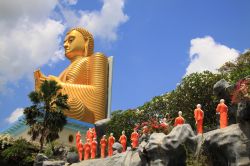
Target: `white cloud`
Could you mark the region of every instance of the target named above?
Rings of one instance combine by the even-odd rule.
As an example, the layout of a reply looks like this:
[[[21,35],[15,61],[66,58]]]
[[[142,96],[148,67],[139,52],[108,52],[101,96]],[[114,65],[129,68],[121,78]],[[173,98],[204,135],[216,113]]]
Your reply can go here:
[[[214,40],[211,36],[206,36],[208,37],[200,38],[196,38],[191,40],[191,46],[189,52],[190,63],[186,70],[186,75],[190,74],[194,72],[201,72],[207,70],[211,71],[212,72],[217,72],[217,69],[221,66],[226,62],[235,60],[239,55],[238,51],[232,48],[230,48],[226,46],[216,42]]]
[[[117,38],[117,30],[120,25],[128,20],[128,16],[123,12],[125,0],[103,0],[103,5],[100,11],[86,11],[82,10],[80,11],[76,11],[64,9],[63,13],[66,20],[70,27],[71,26],[82,26],[88,29],[96,37],[106,41],[115,41]]]
[[[77,4],[77,0],[66,0],[68,4],[73,5]]]
[[[51,60],[56,61],[58,56],[57,53],[59,49],[59,45],[60,41],[59,35],[63,32],[64,26],[59,22],[50,19],[44,20],[46,21],[35,23],[29,22],[28,24],[24,23],[18,24],[10,32],[6,34],[0,35],[0,53],[0,78],[6,79],[9,81],[14,81],[18,80],[22,78],[26,75],[30,75],[36,68],[45,64]]]
[[[54,9],[58,2],[57,0],[34,0],[36,1],[30,0],[17,0],[13,1],[0,1],[0,10],[1,22],[4,21],[3,23],[6,24],[12,22],[10,23],[14,23],[21,18],[25,18],[24,17],[28,18],[32,21],[34,21],[38,19],[45,19],[49,16],[51,11]]]
[[[64,59],[64,52],[61,46],[61,39],[65,29],[70,27],[74,27],[78,26],[86,28],[93,32],[95,37],[105,41],[113,41],[117,39],[117,29],[119,25],[127,21],[128,17],[127,15],[123,13],[124,3],[125,0],[103,0],[103,5],[100,11],[73,10],[69,5],[74,6],[77,2],[77,0],[66,0],[62,1],[54,0],[38,0],[34,1],[30,0],[18,0],[14,1],[0,1],[0,13],[1,17],[0,22],[0,49],[0,93],[7,89],[5,84],[14,83],[25,77],[32,78],[34,70],[46,64],[51,65],[60,60]],[[55,10],[56,6],[60,9]]]
[[[0,13],[1,17],[0,24],[0,31],[4,33],[0,33],[0,91],[6,90],[6,83],[14,83],[25,77],[31,78],[35,69],[44,65],[45,64],[58,61],[62,57],[58,55],[60,40],[60,35],[64,32],[65,26],[61,22],[50,18],[49,16],[57,4],[57,0],[38,0],[34,1],[26,0],[19,0],[15,1],[0,1]]]
[[[18,108],[14,110],[8,118],[6,118],[6,121],[9,123],[13,123],[18,120],[18,118],[22,116],[23,114],[24,109],[22,108]]]

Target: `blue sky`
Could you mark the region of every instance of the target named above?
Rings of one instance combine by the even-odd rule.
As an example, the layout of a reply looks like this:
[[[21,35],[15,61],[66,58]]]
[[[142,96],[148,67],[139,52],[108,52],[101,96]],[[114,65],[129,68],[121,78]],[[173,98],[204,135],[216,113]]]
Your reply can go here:
[[[64,57],[61,41],[69,27],[81,26],[85,27],[95,35],[95,51],[102,52],[108,56],[114,56],[113,94],[112,101],[112,110],[134,108],[149,100],[153,97],[164,93],[173,90],[180,81],[184,75],[205,70],[215,72],[218,67],[227,61],[233,61],[239,54],[250,48],[250,1],[246,0],[237,1],[229,0],[216,0],[204,1],[192,0],[188,1],[184,0],[77,0],[39,0],[35,1],[27,0],[18,0],[14,2],[0,1],[0,42],[0,132],[10,126],[21,114],[23,108],[29,105],[28,93],[33,90],[33,71],[39,67],[46,74],[58,75],[69,63]]]

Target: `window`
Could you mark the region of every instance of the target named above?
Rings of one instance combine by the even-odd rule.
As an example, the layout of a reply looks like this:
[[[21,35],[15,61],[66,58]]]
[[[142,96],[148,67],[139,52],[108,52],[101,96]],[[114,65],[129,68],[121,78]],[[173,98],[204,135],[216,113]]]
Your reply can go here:
[[[69,135],[68,140],[71,144],[74,140],[74,139],[73,135]]]

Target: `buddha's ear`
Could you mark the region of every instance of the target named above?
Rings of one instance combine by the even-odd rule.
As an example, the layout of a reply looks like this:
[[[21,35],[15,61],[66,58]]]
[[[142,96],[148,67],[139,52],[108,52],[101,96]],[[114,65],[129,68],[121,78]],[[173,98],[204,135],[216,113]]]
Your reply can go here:
[[[89,38],[85,37],[84,38],[84,55],[85,57],[88,56],[88,50],[89,42]]]

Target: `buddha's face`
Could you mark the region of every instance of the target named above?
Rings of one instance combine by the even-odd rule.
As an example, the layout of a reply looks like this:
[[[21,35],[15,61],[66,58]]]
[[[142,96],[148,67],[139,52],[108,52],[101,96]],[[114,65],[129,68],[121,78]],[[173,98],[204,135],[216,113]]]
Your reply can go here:
[[[84,39],[83,35],[79,32],[75,30],[72,31],[66,35],[64,42],[65,53],[66,57],[70,59],[78,55],[83,55],[84,51],[85,40]]]

